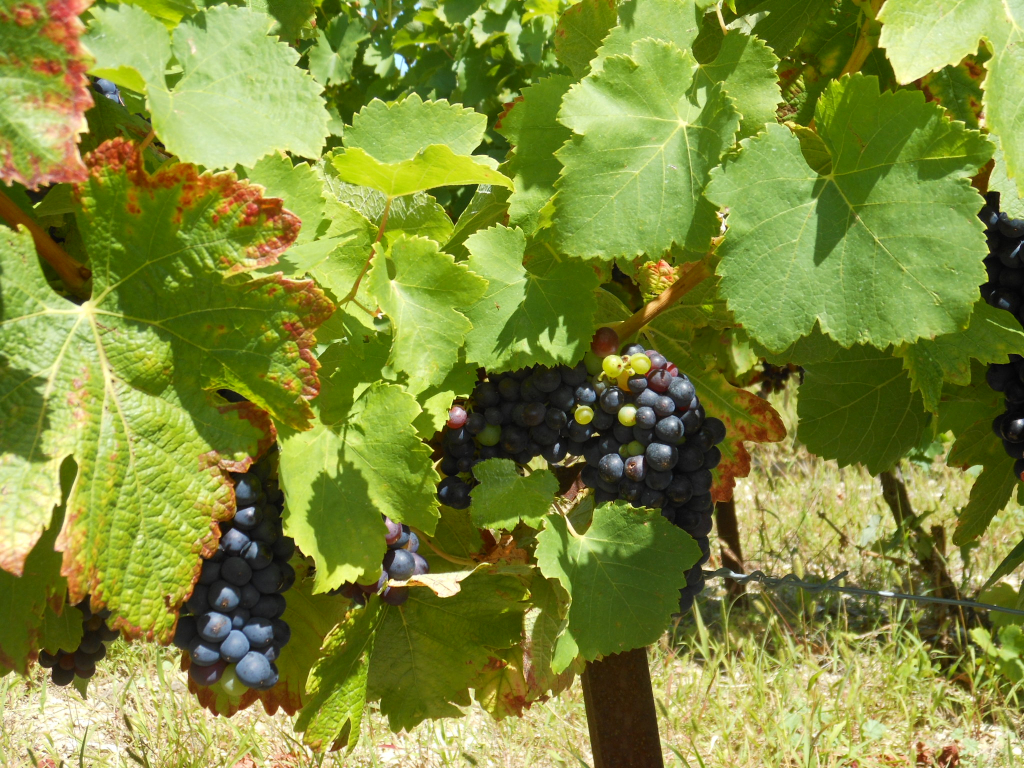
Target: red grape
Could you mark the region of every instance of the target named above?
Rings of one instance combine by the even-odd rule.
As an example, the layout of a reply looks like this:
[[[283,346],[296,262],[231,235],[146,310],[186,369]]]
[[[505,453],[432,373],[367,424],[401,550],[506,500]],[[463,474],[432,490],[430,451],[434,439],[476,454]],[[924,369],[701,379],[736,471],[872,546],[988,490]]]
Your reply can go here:
[[[464,426],[469,416],[463,407],[456,405],[451,408],[449,412],[449,417],[447,422],[447,426],[452,429],[458,429]]]
[[[591,349],[594,353],[602,358],[616,353],[619,347],[619,338],[617,332],[611,328],[607,327],[602,327],[597,330],[591,342]]]
[[[668,362],[665,369],[671,377],[678,377],[679,373],[678,367],[672,362]]]
[[[672,377],[664,370],[653,370],[647,375],[649,388],[654,391],[659,393],[663,393],[667,390]]]
[[[666,358],[660,353],[655,350],[647,350],[646,353],[651,361],[651,370],[657,370],[664,369],[667,364]]]

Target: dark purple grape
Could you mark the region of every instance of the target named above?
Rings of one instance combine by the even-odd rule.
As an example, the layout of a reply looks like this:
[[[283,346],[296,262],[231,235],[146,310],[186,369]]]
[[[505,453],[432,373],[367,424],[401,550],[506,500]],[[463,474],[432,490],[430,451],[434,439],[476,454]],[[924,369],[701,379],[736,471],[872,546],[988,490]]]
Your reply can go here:
[[[384,569],[388,572],[391,578],[397,581],[406,581],[411,577],[415,568],[415,562],[411,553],[405,550],[400,549],[389,551],[385,556],[382,564]]]
[[[603,411],[608,414],[617,414],[618,412],[626,402],[626,395],[622,390],[617,387],[609,387],[600,395],[600,406]]]
[[[232,521],[236,527],[244,531],[250,530],[258,525],[264,518],[263,508],[257,505],[251,505],[237,510]]]
[[[409,587],[387,587],[381,595],[381,600],[388,605],[399,606],[403,604],[407,601],[409,594]]]
[[[227,665],[226,661],[218,660],[208,665],[200,665],[194,662],[189,669],[189,677],[198,685],[202,687],[208,687],[217,683],[222,677]]]
[[[250,644],[245,634],[238,629],[233,629],[223,641],[220,647],[220,653],[221,659],[227,662],[232,663],[240,661],[250,650]]]
[[[615,453],[611,453],[602,457],[599,463],[598,468],[601,478],[608,483],[617,483],[622,479],[624,471],[624,463],[622,457]]]
[[[718,466],[722,458],[721,450],[716,446],[704,453],[704,458],[703,467],[707,469],[713,469]]]
[[[657,423],[658,417],[653,408],[648,406],[644,406],[637,409],[636,416],[636,425],[646,429],[653,429]]]
[[[647,472],[647,463],[644,454],[627,458],[624,463],[624,475],[629,479],[637,482],[641,482],[645,479]]]
[[[669,415],[657,422],[654,428],[657,439],[663,442],[670,444],[675,445],[682,441],[684,434],[684,429],[682,421],[676,416]]]
[[[268,683],[273,674],[271,663],[260,653],[250,651],[243,659],[236,664],[235,672],[241,682],[249,688],[260,689]]]
[[[477,407],[483,409],[487,409],[499,405],[501,399],[496,387],[490,382],[480,382],[475,388],[473,394],[473,399]]]
[[[693,489],[688,476],[680,474],[673,477],[673,478],[665,490],[667,497],[673,502],[677,504],[684,504],[689,501],[693,494]]]
[[[644,482],[648,488],[658,491],[665,491],[670,484],[673,478],[671,471],[656,471],[648,469]]]
[[[651,372],[647,374],[648,384],[648,389],[656,393],[661,394],[666,392],[673,377],[666,370],[656,370],[652,368]],[[673,411],[675,406],[673,403]]]

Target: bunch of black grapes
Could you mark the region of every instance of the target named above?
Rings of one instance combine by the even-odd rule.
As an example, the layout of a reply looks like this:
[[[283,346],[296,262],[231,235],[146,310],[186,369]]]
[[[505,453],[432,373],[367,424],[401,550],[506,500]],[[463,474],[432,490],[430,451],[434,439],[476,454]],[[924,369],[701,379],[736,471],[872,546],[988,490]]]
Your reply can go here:
[[[389,580],[406,581],[414,576],[429,573],[429,563],[418,553],[419,545],[419,537],[407,525],[399,524],[385,516],[387,551],[382,561],[382,573],[378,580],[370,584],[347,583],[332,591],[332,594],[343,594],[361,605],[365,603],[366,597],[371,594],[380,594],[381,600],[390,605],[401,605],[408,599],[408,586],[386,586]]]
[[[990,255],[985,260],[989,281],[981,286],[981,295],[991,306],[1011,312],[1024,324],[1024,220],[1012,219],[999,210],[999,194],[991,191],[986,197],[986,204],[978,215],[985,225]],[[994,390],[1004,393],[1006,411],[993,421],[993,430],[1002,441],[1007,454],[1016,460],[1014,471],[1018,478],[1024,473],[1024,359],[1019,355],[1010,355],[1008,363],[990,365],[987,374],[987,381]]]
[[[687,610],[704,585],[702,566],[711,554],[708,536],[713,525],[712,472],[722,458],[717,446],[726,436],[722,421],[707,417],[691,381],[662,355],[635,343],[618,352],[619,340],[613,329],[601,328],[595,336],[590,352],[577,366],[533,367],[491,376],[477,385],[466,407],[453,406],[442,440],[443,451],[439,469],[447,477],[439,484],[438,497],[443,504],[460,509],[470,506],[474,464],[490,458],[508,458],[525,465],[539,456],[554,465],[583,459],[581,482],[594,490],[596,503],[624,499],[635,506],[659,509],[664,517],[696,538],[703,558],[687,572],[687,587],[682,591],[681,610]]]
[[[203,563],[201,575],[179,619],[173,643],[190,654],[190,677],[203,688],[219,682],[228,695],[239,695],[247,688],[267,691],[277,683],[279,676],[275,661],[291,637],[290,626],[281,618],[286,606],[284,594],[294,583],[295,573],[289,562],[295,550],[294,540],[283,535],[280,516],[283,505],[283,496],[273,480],[264,475],[263,483],[255,472],[235,475],[236,513],[231,521],[220,524],[221,536],[217,552]]]
[[[110,616],[110,611],[105,609],[94,613],[91,609],[89,596],[73,607],[82,614],[83,636],[77,649],[72,651],[58,650],[56,654],[51,654],[44,650],[39,653],[38,661],[41,666],[50,670],[53,683],[59,686],[67,686],[76,676],[82,679],[92,678],[96,670],[95,664],[105,657],[107,649],[106,644],[116,639],[119,635],[119,631],[109,628],[106,621]]]
[[[803,383],[804,371],[802,367],[791,364],[777,366],[767,362],[762,362],[761,366],[762,370],[755,380],[760,384],[759,396],[766,400],[769,394],[778,393],[784,390],[791,378],[796,377],[799,383]]]

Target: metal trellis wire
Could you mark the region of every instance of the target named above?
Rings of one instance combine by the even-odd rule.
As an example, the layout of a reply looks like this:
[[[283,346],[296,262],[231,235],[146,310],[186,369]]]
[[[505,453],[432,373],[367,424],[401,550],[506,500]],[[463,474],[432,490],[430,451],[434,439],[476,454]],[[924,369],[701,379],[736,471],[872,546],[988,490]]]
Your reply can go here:
[[[1017,609],[969,600],[936,597],[883,590],[879,591],[841,585],[838,583],[847,577],[849,571],[843,571],[824,582],[805,582],[792,573],[781,577],[772,577],[758,570],[745,574],[737,573],[727,568],[721,568],[714,571],[704,571],[704,579],[719,578],[730,579],[742,583],[756,582],[769,589],[777,589],[783,587],[793,587],[810,592],[819,592],[828,591],[854,595],[876,597],[925,603],[952,605],[999,612],[1024,617],[1024,610]]]

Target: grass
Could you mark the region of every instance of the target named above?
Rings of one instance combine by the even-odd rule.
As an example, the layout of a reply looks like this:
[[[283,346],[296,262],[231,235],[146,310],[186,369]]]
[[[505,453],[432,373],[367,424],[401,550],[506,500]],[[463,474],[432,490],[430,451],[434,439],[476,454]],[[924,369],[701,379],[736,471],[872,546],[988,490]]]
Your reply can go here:
[[[1024,717],[1002,681],[979,662],[977,647],[936,642],[957,629],[921,607],[878,600],[855,600],[831,594],[813,596],[790,589],[762,593],[754,586],[739,604],[726,602],[723,582],[711,581],[697,611],[685,617],[651,652],[650,661],[667,765],[673,768],[865,768],[928,765],[927,756],[955,746],[960,760],[942,768],[1024,766]],[[564,696],[535,706],[522,718],[496,722],[476,707],[459,720],[425,722],[410,733],[391,734],[372,708],[359,745],[351,755],[314,755],[295,740],[287,715],[267,716],[258,706],[229,720],[208,715],[187,692],[173,652],[150,645],[117,643],[103,662],[87,697],[49,685],[39,669],[28,680],[9,676],[0,680],[0,766],[202,768],[294,768],[310,766],[487,766],[497,768],[580,768],[593,765],[581,692],[578,683]],[[751,477],[737,486],[737,506],[747,565],[778,576],[792,571],[811,579],[849,571],[848,582],[867,587],[925,592],[928,582],[914,571],[912,553],[898,537],[876,480],[861,470],[815,459],[789,438],[783,444],[755,447]],[[927,525],[953,530],[955,511],[966,502],[971,478],[940,464],[903,466],[914,510],[928,514]],[[1021,535],[1024,511],[1013,504],[995,521],[978,548],[948,551],[948,568],[967,594],[972,594]],[[721,564],[714,546],[710,568]],[[781,402],[783,414],[792,414],[791,403]]]

